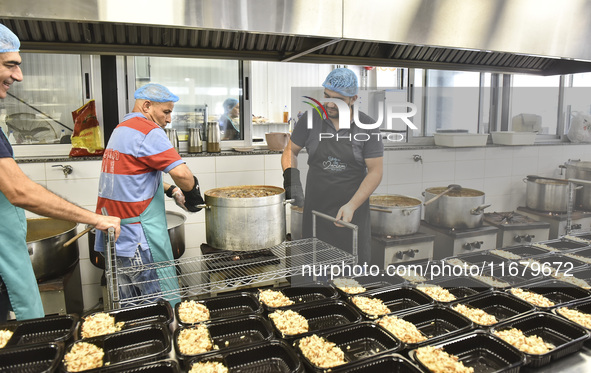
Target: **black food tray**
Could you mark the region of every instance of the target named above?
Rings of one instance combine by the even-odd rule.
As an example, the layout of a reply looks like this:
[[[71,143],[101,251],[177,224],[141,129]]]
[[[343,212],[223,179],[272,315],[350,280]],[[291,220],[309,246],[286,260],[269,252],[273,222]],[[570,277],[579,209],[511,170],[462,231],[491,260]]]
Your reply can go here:
[[[448,290],[452,294],[456,297],[457,300],[474,296],[491,290],[491,286],[473,278],[465,276],[460,276],[462,277],[442,278],[427,282],[425,286],[433,285],[437,285]],[[445,302],[435,301],[437,302],[446,304],[450,302]]]
[[[486,276],[491,276],[497,279],[505,282],[513,286],[530,282],[543,280],[545,277],[539,272],[535,272],[528,268],[517,263],[513,264],[510,262],[499,265],[485,268],[482,274]],[[514,273],[514,276],[510,275]]]
[[[467,332],[472,329],[473,323],[466,317],[446,307],[437,304],[393,315],[413,324],[428,338],[425,342],[413,343],[404,342],[406,349],[411,349],[428,344],[462,333]]]
[[[269,317],[269,320],[273,327],[277,336],[291,341],[291,340],[315,333],[321,330],[334,328],[349,324],[356,323],[363,321],[363,316],[354,308],[346,302],[339,300],[330,300],[323,302],[319,302],[307,305],[302,305],[285,308],[298,313],[308,320],[309,332],[296,335],[283,335]]]
[[[204,304],[210,312],[210,320],[225,318],[238,317],[251,314],[260,314],[263,312],[263,308],[257,297],[253,294],[249,292],[242,292],[225,296],[214,297],[195,301]],[[178,324],[183,326],[187,325],[191,325],[195,323],[184,322],[180,319],[178,311],[181,303],[180,302],[175,305],[174,313]]]
[[[64,344],[61,342],[39,344],[0,349],[0,372],[20,373],[39,372],[54,372],[60,364],[63,354]]]
[[[499,249],[500,250],[509,252],[519,256],[525,259],[534,256],[546,254],[552,252],[547,249],[530,245],[520,245],[518,246],[512,246]],[[492,255],[498,255],[490,253]]]
[[[534,244],[542,244],[554,248],[559,251],[573,250],[574,249],[581,248],[589,246],[589,244],[571,241],[564,239],[554,239],[556,240],[541,241]]]
[[[84,338],[70,345],[66,348],[65,353],[69,352],[74,344],[80,342],[85,342],[93,344],[104,350],[103,367],[112,367],[130,363],[144,362],[161,359],[167,356],[171,349],[170,338],[168,328],[165,324],[152,324],[144,326],[126,330],[116,333],[94,337]],[[66,372],[65,364],[61,364],[61,371]],[[100,368],[87,371],[98,371],[104,368]]]
[[[328,341],[336,344],[344,353],[346,363],[339,367],[348,368],[348,364],[356,361],[387,352],[398,352],[404,345],[396,338],[384,329],[373,323],[369,322],[357,323],[329,331],[321,332],[315,334]],[[293,343],[296,349],[309,370],[315,372],[325,372],[327,368],[320,368],[312,364],[303,354],[299,348],[300,338]]]
[[[552,279],[538,281],[517,287],[521,289],[539,294],[554,302],[555,305],[550,307],[545,307],[534,305],[539,310],[549,311],[566,303],[584,299],[591,297],[591,292],[579,287],[563,281]],[[506,291],[510,292],[510,289]]]
[[[468,368],[473,367],[475,373],[487,372],[504,373],[517,373],[525,363],[524,355],[518,350],[506,342],[495,336],[489,334],[483,331],[476,331],[434,344],[433,347],[439,347],[449,354],[456,356],[461,363]],[[416,356],[416,350],[409,351],[409,356],[426,372],[431,372]]]
[[[19,321],[11,321],[4,324],[0,325],[0,330],[9,330],[13,332],[12,336],[8,341],[5,347],[18,346],[32,344],[54,342],[63,342],[66,344],[73,342],[76,327],[78,322],[78,317],[75,315],[62,315]]]
[[[501,264],[507,261],[508,259],[495,255],[491,254],[487,252],[476,252],[474,253],[470,253],[458,255],[454,257],[461,260],[469,265],[476,265],[480,266],[484,263],[486,265],[490,265],[491,262],[494,265]]]
[[[588,264],[582,261],[564,255],[559,253],[553,253],[537,256],[532,257],[532,259],[537,261],[544,265],[549,266],[556,270],[560,272],[588,266]]]
[[[586,248],[582,248],[568,251],[569,252],[564,252],[564,254],[572,254],[587,258],[587,259],[591,259],[591,248],[589,247],[584,247]]]
[[[587,280],[591,280],[591,268],[580,268],[575,270],[564,273],[570,275],[574,277],[587,281]]]
[[[270,322],[257,315],[249,315],[240,318],[222,319],[214,321],[208,321],[201,324],[206,326],[214,345],[218,346],[219,350],[232,349],[242,347],[246,345],[268,340],[273,337],[273,330]],[[186,364],[190,358],[204,354],[212,353],[211,351],[200,354],[193,355],[189,355],[181,353],[178,346],[178,337],[181,330],[193,328],[197,326],[178,327],[174,332],[173,337],[174,346],[177,358],[182,365]]]
[[[155,323],[160,323],[168,326],[174,319],[173,311],[169,302],[163,301],[159,301],[154,303],[126,308],[118,309],[109,311],[93,312],[86,314],[82,318],[78,332],[79,338],[82,338],[82,327],[85,318],[97,313],[106,313],[114,317],[115,323],[120,322],[124,322],[122,329],[123,330],[139,327]]]
[[[224,364],[230,372],[251,373],[273,372],[274,373],[297,373],[304,372],[304,367],[294,350],[285,341],[270,340],[264,342],[233,350],[223,351],[205,355],[190,359],[187,365],[189,370],[195,363],[213,361]]]
[[[491,293],[487,293],[470,299],[457,301],[450,304],[450,308],[458,304],[462,304],[476,308],[478,308],[496,317],[499,323],[536,310],[535,306],[519,298],[507,293],[499,291],[494,291]],[[475,325],[487,328],[497,324],[489,325],[481,325],[474,322]]]
[[[119,366],[103,368],[100,372],[119,373],[180,373],[181,371],[178,362],[174,360],[162,360],[156,362],[138,363],[126,364]]]
[[[572,310],[577,310],[583,313],[591,314],[591,299],[580,301],[572,302],[574,303],[565,304],[560,307],[555,307],[557,308],[552,309],[552,313],[560,317],[575,323],[588,330],[591,331],[591,328],[587,328],[573,321],[558,313],[558,309],[562,307],[568,308]]]
[[[433,299],[416,289],[409,287],[396,287],[394,288],[380,289],[362,294],[361,296],[379,299],[389,308],[391,313],[426,305],[433,303]],[[364,312],[355,305],[352,300],[352,296],[347,301],[367,319],[372,320],[380,316],[371,315]]]
[[[490,333],[497,331],[515,328],[519,329],[527,336],[534,334],[542,338],[545,342],[553,344],[555,348],[549,352],[542,354],[533,354],[523,353],[527,358],[526,364],[532,367],[539,367],[548,364],[551,360],[555,360],[579,350],[587,339],[589,335],[585,329],[578,325],[555,315],[544,312],[536,312],[521,317],[498,324],[489,330]]]
[[[398,354],[387,354],[385,355],[379,355],[340,367],[331,368],[331,373],[343,373],[347,372],[360,373],[392,372],[395,373],[420,373],[422,372],[418,367],[402,356]]]
[[[287,286],[272,288],[269,289],[282,292],[287,297],[295,303],[291,306],[295,305],[331,299],[337,299],[339,295],[334,287],[325,284],[316,283],[308,285]],[[260,301],[265,311],[271,312],[277,309],[282,309],[290,306],[278,307],[271,307]]]
[[[390,287],[403,284],[405,280],[397,275],[388,275],[384,273],[377,276],[366,276],[350,277],[356,281],[368,291],[374,290],[386,287]],[[350,296],[358,294],[348,293],[340,289],[334,284],[334,280],[331,280],[329,283],[333,286],[341,297],[345,299]]]

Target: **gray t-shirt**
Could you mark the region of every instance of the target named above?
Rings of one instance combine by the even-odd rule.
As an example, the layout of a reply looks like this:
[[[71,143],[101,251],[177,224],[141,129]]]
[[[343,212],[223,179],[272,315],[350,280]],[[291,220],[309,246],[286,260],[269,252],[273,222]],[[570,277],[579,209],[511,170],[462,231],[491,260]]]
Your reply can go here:
[[[379,129],[370,129],[372,130],[361,129],[352,122],[349,129],[341,129],[337,132],[332,123],[329,119],[324,119],[314,111],[312,129],[307,129],[307,116],[308,112],[305,112],[298,121],[291,135],[291,140],[295,144],[306,149],[309,155],[308,164],[319,145],[321,133],[325,134],[322,139],[327,139],[330,134],[342,139],[351,135],[351,139],[354,157],[360,164],[365,165],[365,159],[370,158],[377,158],[383,156],[383,143],[379,134]],[[359,112],[359,121],[365,124],[374,123],[375,121],[363,112]],[[324,122],[327,126],[322,126]]]

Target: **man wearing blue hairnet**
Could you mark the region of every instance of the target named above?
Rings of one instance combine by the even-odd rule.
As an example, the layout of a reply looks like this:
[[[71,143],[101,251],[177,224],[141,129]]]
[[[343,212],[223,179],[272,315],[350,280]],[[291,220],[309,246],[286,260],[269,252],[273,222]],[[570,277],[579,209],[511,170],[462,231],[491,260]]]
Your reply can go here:
[[[163,128],[170,122],[174,104],[179,98],[162,85],[150,83],[138,88],[134,94],[135,104],[132,112],[125,115],[122,122],[113,131],[104,153],[99,184],[97,211],[106,208],[109,215],[121,217],[121,234],[116,246],[118,268],[133,267],[118,271],[119,293],[123,305],[131,305],[158,299],[154,293],[168,294],[172,304],[176,304],[178,284],[174,267],[169,266],[159,269],[141,269],[142,264],[174,260],[167,228],[164,195],[174,199],[178,206],[192,212],[198,212],[203,202],[198,181],[173,147]],[[95,251],[104,252],[104,237],[98,232],[95,243]],[[162,180],[162,172],[167,172],[178,186],[165,184]]]
[[[115,228],[115,235],[118,236],[120,229],[120,219],[96,214],[70,203],[29,179],[21,170],[14,160],[13,150],[5,133],[0,129],[0,214],[3,220],[0,226],[0,322],[5,321],[11,307],[17,320],[45,317],[41,299],[26,243],[27,225],[24,209],[48,217],[93,225],[100,230],[106,230],[111,227]],[[12,31],[0,23],[0,86],[0,99],[5,99],[12,84],[23,80],[23,75],[21,70],[20,41]]]
[[[369,263],[371,258],[371,247],[369,205],[369,197],[381,182],[383,167],[383,144],[380,140],[378,129],[367,130],[357,127],[353,121],[353,106],[357,98],[358,86],[356,74],[348,68],[337,68],[330,72],[323,83],[325,98],[342,100],[349,110],[340,114],[336,105],[331,102],[323,103],[327,114],[322,116],[313,111],[312,128],[307,128],[308,112],[302,116],[294,128],[289,144],[282,156],[282,167],[284,171],[284,184],[287,198],[294,198],[297,206],[304,206],[303,223],[303,237],[312,237],[312,210],[319,211],[343,221],[353,223],[359,227],[358,264]],[[319,239],[347,251],[352,252],[351,231],[338,225],[319,218],[317,233]],[[307,149],[309,170],[307,174],[305,200],[297,164],[297,156],[303,147]],[[339,115],[346,115],[351,128],[339,128]],[[359,111],[360,123],[375,123],[365,114]]]
[[[240,140],[240,125],[238,121],[239,115],[239,101],[234,98],[228,98],[223,102],[224,114],[221,115],[219,121],[220,129],[222,134],[221,139],[224,140]]]

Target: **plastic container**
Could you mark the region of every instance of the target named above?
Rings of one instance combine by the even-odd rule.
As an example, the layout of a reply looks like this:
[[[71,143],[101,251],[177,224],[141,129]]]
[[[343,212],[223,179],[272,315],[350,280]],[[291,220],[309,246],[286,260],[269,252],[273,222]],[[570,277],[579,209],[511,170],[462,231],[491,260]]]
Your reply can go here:
[[[238,317],[251,314],[260,314],[264,311],[262,305],[254,294],[246,292],[239,293],[225,296],[215,297],[199,300],[195,300],[206,306],[210,313],[210,320],[225,318]],[[193,323],[183,322],[179,316],[179,307],[181,303],[177,303],[175,306],[174,313],[178,324],[183,326],[195,324]]]
[[[492,334],[497,331],[515,328],[519,329],[527,336],[532,335],[536,335],[542,338],[545,342],[550,343],[556,347],[554,349],[544,354],[533,354],[523,353],[527,358],[527,364],[533,367],[539,367],[548,364],[551,360],[555,360],[577,351],[582,347],[584,342],[588,339],[589,335],[585,329],[580,326],[555,315],[543,312],[535,312],[497,325],[488,331]]]
[[[539,255],[548,254],[550,251],[544,248],[537,247],[530,245],[522,245],[518,246],[513,246],[499,249],[519,256],[522,258],[527,258]],[[491,253],[489,255],[495,255],[497,254]]]
[[[249,315],[241,318],[223,319],[215,321],[208,321],[203,323],[207,328],[214,345],[217,345],[220,351],[228,349],[241,348],[247,345],[265,341],[273,338],[273,330],[270,322],[257,315]],[[178,344],[178,337],[181,330],[196,327],[194,326],[189,326],[185,327],[180,327],[175,330],[173,336],[173,342],[177,358],[183,367],[192,357],[210,353],[211,351],[200,354],[192,355],[183,354],[179,349]]]
[[[566,239],[554,239],[556,240],[540,241],[533,244],[534,245],[542,245],[554,248],[558,251],[570,250],[587,247],[590,245],[588,244],[578,242],[570,241]]]
[[[360,360],[365,359],[371,356],[381,354],[385,352],[398,352],[404,345],[396,338],[384,329],[373,323],[367,322],[355,324],[320,333],[316,333],[316,335],[336,344],[344,353],[346,363],[338,367],[344,369],[348,369],[348,364]],[[312,372],[326,372],[326,368],[320,368],[311,363],[303,354],[299,348],[300,338],[294,342],[297,351],[307,368]]]
[[[424,285],[437,285],[449,291],[456,299],[453,301],[474,296],[484,292],[491,291],[491,286],[470,277],[454,277],[450,278],[445,278],[429,281]],[[435,301],[444,304],[451,303],[447,302]]]
[[[582,261],[564,255],[559,253],[552,253],[538,256],[531,257],[545,266],[549,266],[552,268],[561,272],[566,270],[570,270],[588,266],[588,264]],[[535,266],[533,270],[536,270]],[[553,273],[556,271],[552,271]]]
[[[435,133],[434,136],[435,145],[439,146],[454,147],[464,147],[485,146],[488,138],[488,134],[481,134],[459,133]]]
[[[403,342],[406,349],[411,349],[428,344],[462,333],[467,332],[472,329],[473,323],[466,317],[449,308],[439,305],[432,305],[424,308],[420,308],[401,313],[393,314],[397,317],[413,324],[428,338],[425,342],[413,343]],[[388,331],[396,337],[399,338],[395,334]]]
[[[402,356],[398,354],[388,354],[386,355],[381,355],[362,360],[356,363],[348,364],[344,367],[336,367],[331,369],[331,373],[342,373],[346,372],[361,373],[391,372],[400,373],[420,373],[422,372],[418,367]]]
[[[494,316],[498,321],[497,323],[512,319],[521,315],[533,312],[536,310],[535,306],[516,297],[507,293],[499,291],[494,291],[491,293],[483,294],[471,299],[454,302],[449,305],[453,308],[457,303],[480,309]],[[476,326],[487,328],[497,324],[489,325],[482,325],[473,321]]]
[[[120,322],[124,322],[122,330],[130,329],[156,323],[167,325],[171,324],[174,319],[173,310],[169,303],[165,301],[157,301],[159,302],[149,304],[114,310],[104,312],[114,317],[115,323]],[[82,317],[81,324],[78,333],[79,338],[82,338],[82,326],[86,317],[101,312],[93,312],[87,314]]]
[[[483,271],[483,275],[492,276],[500,280],[509,283],[512,287],[532,282],[540,281],[546,278],[539,271],[535,272],[530,269],[515,262],[515,264],[511,264],[511,262],[507,262],[502,265],[493,266],[492,268],[487,268]]]
[[[521,132],[505,131],[500,132],[491,132],[492,140],[494,144],[505,145],[533,145],[535,141],[536,136],[537,132]]]
[[[155,362],[141,363],[125,364],[121,366],[116,366],[112,368],[103,368],[100,372],[119,373],[180,373],[181,371],[178,363],[174,360],[162,360]]]
[[[404,284],[405,280],[397,275],[391,275],[383,274],[376,276],[367,276],[351,277],[356,281],[368,291]],[[356,294],[347,293],[339,288],[334,284],[334,280],[331,280],[329,283],[333,286],[341,297],[346,299],[348,297]]]
[[[278,337],[291,341],[298,338],[315,333],[319,331],[356,323],[363,321],[363,317],[359,312],[346,302],[339,300],[329,300],[325,302],[320,302],[308,305],[302,305],[285,308],[296,312],[308,320],[309,332],[296,335],[287,335],[282,333],[275,325],[272,319],[269,319]]]
[[[337,299],[339,295],[333,287],[319,283],[317,284],[313,284],[309,286],[288,286],[273,288],[271,290],[283,292],[282,293],[295,303],[291,306],[295,305],[331,299]],[[272,312],[277,309],[282,309],[290,306],[280,307],[273,307],[267,306],[264,302],[260,301],[265,311]]]
[[[272,340],[253,345],[236,350],[214,353],[191,359],[186,366],[190,369],[194,363],[212,361],[219,362],[225,365],[230,372],[262,372],[285,373],[297,373],[304,372],[304,367],[294,350],[283,341]]]
[[[576,258],[588,264],[591,264],[591,248],[586,248],[576,249],[563,252],[565,256],[573,255],[581,257],[587,259],[585,260],[581,260],[580,258]]]
[[[514,347],[500,339],[483,331],[476,331],[434,344],[435,347],[439,347],[449,354],[457,356],[459,361],[463,363],[465,367],[473,367],[475,372],[515,373],[519,371],[525,362],[524,355]],[[416,356],[416,350],[411,350],[409,356],[426,372],[431,372]]]
[[[555,305],[550,307],[544,307],[535,305],[538,310],[550,311],[552,309],[571,302],[585,299],[591,297],[591,292],[566,282],[553,279],[548,279],[537,282],[533,282],[519,287],[521,289],[539,294],[554,302]]]
[[[487,252],[476,252],[474,253],[470,253],[456,256],[452,257],[453,258],[457,258],[470,265],[480,265],[485,264],[485,266],[491,263],[494,265],[501,264],[509,260],[496,255],[490,254]],[[450,258],[447,258],[446,261]]]
[[[375,298],[379,299],[389,308],[392,313],[421,306],[427,305],[433,303],[433,300],[425,294],[413,288],[407,287],[395,287],[397,288],[382,289],[365,293],[362,296],[370,298]],[[375,315],[368,314],[357,307],[352,301],[352,296],[347,301],[368,320],[373,320],[377,318]]]
[[[82,339],[74,343],[83,342],[87,342],[102,348],[104,352],[103,367],[110,367],[118,366],[123,364],[153,361],[164,358],[167,356],[171,349],[170,337],[167,326],[160,324],[153,324],[145,326],[131,329],[112,334]],[[62,362],[61,367],[62,372],[66,372],[66,367]],[[66,348],[65,353],[69,352],[74,344]],[[87,370],[89,371],[97,371],[101,369]]]
[[[576,310],[583,313],[591,314],[591,299],[586,300],[577,301],[552,309],[552,313],[571,322],[575,323],[589,331],[591,331],[591,328],[586,327],[580,324],[575,321],[569,319],[565,316],[561,315],[558,311],[559,308],[564,307],[572,310]]]
[[[19,321],[13,321],[0,325],[0,330],[10,330],[14,333],[4,348],[18,346],[51,342],[62,342],[67,345],[73,341],[76,327],[78,322],[78,317],[75,315],[63,315],[61,316],[51,316],[42,318]]]
[[[53,372],[59,367],[63,354],[64,346],[61,341],[56,343],[51,343],[31,345],[26,346],[0,349],[0,371],[14,373],[28,373],[32,372],[45,373]]]

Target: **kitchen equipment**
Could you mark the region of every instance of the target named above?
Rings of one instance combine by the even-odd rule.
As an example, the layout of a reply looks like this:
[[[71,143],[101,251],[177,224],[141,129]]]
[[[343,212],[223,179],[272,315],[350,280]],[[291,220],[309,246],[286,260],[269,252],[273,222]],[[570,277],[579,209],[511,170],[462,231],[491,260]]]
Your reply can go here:
[[[217,122],[208,122],[207,131],[207,152],[214,153],[221,152],[220,142],[221,138],[220,128]]]
[[[591,180],[591,162],[587,161],[574,160],[570,160],[563,165],[559,166],[566,169],[566,178],[570,179]],[[584,184],[582,188],[577,191],[576,201],[576,205],[587,211],[591,211],[591,185]]]
[[[68,246],[64,246],[65,243],[76,235],[76,223],[56,219],[44,218],[27,219],[27,236],[26,240],[30,258],[37,280],[42,281],[58,277],[66,273],[76,265],[79,259],[78,244],[74,243]]]
[[[165,131],[167,136],[175,150],[178,152],[179,148],[179,141],[176,129],[174,128],[165,128]]]
[[[213,320],[225,318],[230,318],[240,316],[245,316],[251,314],[255,314],[259,315],[263,313],[263,308],[255,294],[251,292],[240,292],[229,295],[211,297],[199,300],[193,300],[205,306],[209,312],[209,320]],[[175,306],[174,313],[177,323],[181,326],[189,326],[195,323],[186,321],[179,315],[179,308],[182,303],[177,303]]]
[[[303,238],[302,234],[303,224],[303,207],[300,207],[293,205],[290,208],[290,232],[292,240],[297,240]]]
[[[274,132],[266,133],[265,136],[266,140],[269,150],[278,151],[283,151],[287,145],[290,139],[290,133]]]
[[[200,130],[199,128],[189,128],[189,137],[188,152],[191,154],[197,153],[201,153],[202,151],[202,142]]]
[[[376,265],[385,270],[389,265],[403,263],[407,264],[412,263],[426,262],[433,259],[434,241],[435,235],[418,232],[413,234],[401,236],[395,236],[377,235],[372,232],[371,243],[372,257],[372,265]]]
[[[421,201],[415,198],[399,195],[372,195],[369,200],[370,204],[370,208],[371,230],[372,234],[387,236],[402,236],[416,233],[419,229],[421,216]]]
[[[517,115],[512,118],[512,127],[513,131],[520,132],[542,132],[542,116],[535,114],[522,113]]]
[[[450,192],[453,190],[461,190],[461,186],[456,184],[450,184],[447,189],[438,194],[434,197],[423,203],[426,206],[430,204],[449,192]]]
[[[549,239],[556,239],[566,234],[567,213],[557,212],[540,211],[521,206],[517,208],[518,212],[531,218],[537,221],[546,222],[550,224]],[[591,231],[591,212],[577,211],[573,211],[571,214],[571,229],[576,232]]]
[[[533,145],[537,134],[536,132],[524,132],[502,131],[495,132],[491,132],[492,140],[494,144],[505,145]]]
[[[542,221],[537,221],[527,216],[511,211],[513,212],[496,212],[484,214],[484,223],[499,228],[496,248],[502,248],[519,244],[532,242],[543,241],[549,239],[550,228],[550,224]]]
[[[533,175],[529,175],[523,180],[526,184],[526,207],[531,209],[540,211],[563,212],[567,212],[568,200],[568,181],[559,179],[541,177]]]
[[[447,228],[433,225],[423,220],[418,232],[429,234],[434,236],[434,242],[433,259],[437,260],[453,256],[480,250],[488,250],[496,248],[498,228],[490,226],[481,226],[476,228],[462,229]]]
[[[464,229],[480,227],[483,221],[484,209],[491,205],[484,205],[485,196],[484,192],[472,189],[464,188],[449,191],[430,204],[425,206],[425,221],[430,224],[448,228]],[[429,201],[449,188],[443,187],[434,187],[425,189],[425,200]]]
[[[13,333],[6,343],[5,347],[10,347],[44,343],[53,342],[61,342],[65,344],[73,342],[75,338],[75,332],[79,319],[77,315],[62,315],[60,316],[49,316],[41,318],[17,321],[10,321],[0,325],[0,330],[8,330]]]
[[[488,134],[481,134],[459,133],[443,133],[439,132],[434,134],[435,145],[439,146],[454,147],[464,147],[485,146],[488,138]]]
[[[206,240],[209,245],[218,249],[241,251],[258,250],[274,246],[284,241],[286,233],[285,202],[285,189],[273,186],[247,185],[212,189],[205,192],[205,198],[206,210],[205,214],[206,226]]]

